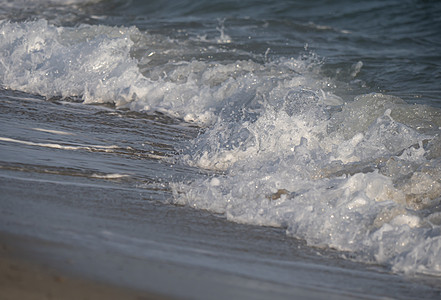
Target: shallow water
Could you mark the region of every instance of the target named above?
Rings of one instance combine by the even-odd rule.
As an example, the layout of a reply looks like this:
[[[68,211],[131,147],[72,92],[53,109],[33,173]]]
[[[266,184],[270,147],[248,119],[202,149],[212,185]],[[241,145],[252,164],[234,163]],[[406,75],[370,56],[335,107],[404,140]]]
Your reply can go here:
[[[441,162],[440,35],[440,4],[428,1],[335,2],[319,1],[278,2],[274,4],[201,1],[196,2],[90,1],[52,1],[36,2],[19,1],[3,5],[0,11],[0,66],[2,129],[0,137],[2,178],[16,184],[71,187],[76,194],[83,188],[115,193],[104,207],[91,200],[91,209],[108,207],[113,213],[104,217],[104,223],[127,222],[136,233],[142,214],[115,210],[126,205],[124,195],[140,194],[136,206],[158,205],[165,211],[186,210],[194,218],[204,218],[199,210],[207,211],[209,223],[219,218],[253,227],[231,224],[232,228],[251,228],[263,236],[277,227],[277,238],[306,245],[300,253],[324,251],[324,265],[333,265],[333,259],[343,260],[343,269],[352,268],[352,261],[369,265],[418,281],[421,275],[437,282],[441,273]],[[83,239],[82,244],[96,243],[97,248],[106,247],[142,258],[141,245],[151,242],[128,238],[125,228],[120,235],[104,230]],[[48,226],[38,218],[46,206],[39,201],[41,208],[30,208],[29,224],[14,206],[2,210],[9,219],[1,225],[5,232],[27,232],[26,226]],[[66,197],[71,204],[62,209],[63,214],[88,207],[89,198]],[[189,256],[178,254],[176,261],[213,267],[212,263],[193,257],[194,251]],[[249,263],[241,267],[227,267],[225,271],[249,276]],[[58,228],[41,232],[41,238],[58,240]],[[246,256],[236,255],[221,238],[218,243],[238,261],[247,260]],[[276,268],[270,277],[277,282],[282,281]],[[314,253],[314,264],[323,264]],[[246,242],[244,248],[253,247],[255,242]],[[207,233],[224,227],[214,225]],[[111,246],[103,241],[103,236],[112,241]],[[27,193],[38,194],[33,186]],[[159,231],[168,230],[164,223]],[[61,195],[48,192],[57,199]]]

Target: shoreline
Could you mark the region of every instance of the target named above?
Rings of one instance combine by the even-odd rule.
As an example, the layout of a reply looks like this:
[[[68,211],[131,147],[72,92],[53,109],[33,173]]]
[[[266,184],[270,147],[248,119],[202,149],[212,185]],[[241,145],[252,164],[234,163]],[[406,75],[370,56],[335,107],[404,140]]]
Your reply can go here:
[[[205,212],[183,207],[170,206],[153,201],[139,201],[139,191],[135,189],[110,189],[101,185],[64,185],[65,176],[46,175],[50,180],[21,180],[17,177],[6,176],[9,172],[0,180],[3,191],[0,231],[0,299],[164,299],[276,299],[376,299],[383,297],[406,299],[432,299],[441,296],[438,280],[432,284],[426,280],[411,280],[389,272],[386,268],[371,266],[346,260],[331,251],[311,248],[300,241],[286,237],[283,230],[233,223]],[[27,173],[20,173],[26,179]]]
[[[108,283],[101,282],[83,277],[79,277],[68,273],[60,268],[55,268],[33,258],[27,257],[23,250],[14,245],[20,238],[0,233],[0,298],[6,300],[25,300],[70,299],[104,299],[114,300],[121,299],[146,300],[164,300],[169,298],[145,291],[141,291]]]

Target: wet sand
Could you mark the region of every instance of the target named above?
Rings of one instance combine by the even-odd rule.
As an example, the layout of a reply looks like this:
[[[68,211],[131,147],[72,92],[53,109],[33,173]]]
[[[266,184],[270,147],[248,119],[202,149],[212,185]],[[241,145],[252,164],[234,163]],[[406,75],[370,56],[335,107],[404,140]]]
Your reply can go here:
[[[12,246],[10,246],[14,239],[12,236],[1,235],[0,240],[0,299],[7,300],[25,300],[30,299],[34,300],[59,299],[73,300],[84,299],[107,299],[111,300],[116,299],[152,300],[169,299],[167,298],[144,291],[138,291],[101,282],[77,277],[34,260],[25,257],[23,251]],[[18,242],[18,238],[14,241]]]

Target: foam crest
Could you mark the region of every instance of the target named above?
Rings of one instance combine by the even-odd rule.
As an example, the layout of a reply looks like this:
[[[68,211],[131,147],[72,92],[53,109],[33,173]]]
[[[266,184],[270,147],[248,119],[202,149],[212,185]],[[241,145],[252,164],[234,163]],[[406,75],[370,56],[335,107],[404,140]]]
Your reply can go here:
[[[218,116],[228,116],[239,112],[244,113],[259,107],[263,97],[275,91],[274,85],[299,85],[305,82],[306,78],[297,74],[303,68],[305,63],[297,60],[289,59],[264,65],[248,60],[220,63],[194,60],[186,61],[167,60],[167,50],[163,56],[166,60],[159,63],[151,58],[163,45],[157,46],[154,37],[135,28],[82,25],[76,28],[57,27],[41,21],[19,23],[1,22],[0,29],[3,37],[0,46],[1,53],[0,80],[3,88],[18,90],[51,98],[69,98],[80,99],[86,103],[113,103],[118,107],[123,107],[135,110],[155,110],[165,112],[171,115],[204,125],[213,124]],[[164,37],[162,43],[176,47],[168,51],[179,53],[179,45],[164,42]]]
[[[1,82],[4,88],[13,89],[41,95],[46,97],[81,98],[87,103],[92,102],[115,102],[121,105],[133,97],[134,93],[128,84],[130,79],[138,87],[143,80],[137,69],[136,61],[130,57],[129,52],[133,44],[129,35],[139,33],[135,28],[113,28],[102,26],[83,26],[73,29],[51,26],[45,21],[35,21],[37,22],[16,23],[2,22],[0,26],[3,38],[0,46],[2,50],[0,74]]]
[[[439,265],[432,262],[440,255],[439,234],[440,224],[436,216],[427,215],[427,211],[437,210],[441,194],[439,158],[429,158],[428,145],[438,137],[427,133],[427,128],[415,124],[411,113],[403,114],[404,109],[416,110],[397,98],[378,94],[362,95],[338,109],[325,105],[320,94],[296,85],[285,85],[282,92],[275,87],[270,94],[286,94],[283,98],[274,97],[255,120],[249,121],[217,124],[214,128],[198,138],[192,148],[197,150],[183,157],[201,167],[224,170],[222,175],[196,181],[189,185],[175,183],[175,203],[183,204],[224,214],[231,221],[258,225],[284,227],[289,235],[306,240],[310,245],[331,247],[343,251],[348,251],[358,260],[389,265],[397,272],[418,272],[441,275]]]

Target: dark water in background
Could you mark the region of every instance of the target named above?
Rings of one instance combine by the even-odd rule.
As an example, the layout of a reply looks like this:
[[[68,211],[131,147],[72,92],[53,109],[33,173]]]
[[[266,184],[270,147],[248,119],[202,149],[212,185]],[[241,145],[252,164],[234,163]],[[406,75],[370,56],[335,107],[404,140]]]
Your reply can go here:
[[[135,257],[179,261],[254,277],[269,271],[274,281],[289,285],[286,275],[299,266],[280,267],[278,262],[260,261],[256,271],[252,265],[257,259],[245,259],[230,248],[228,238],[207,243],[226,252],[231,259],[212,260],[212,248],[203,255],[198,251],[209,246],[201,242],[197,247],[189,246],[193,238],[191,234],[182,239],[164,223],[151,229],[146,238],[137,208],[144,206],[151,220],[157,205],[165,215],[175,213],[176,205],[205,210],[237,223],[262,226],[255,235],[266,236],[273,227],[312,246],[338,250],[323,261],[344,258],[343,270],[353,268],[349,261],[363,262],[415,278],[423,274],[431,277],[437,287],[441,269],[441,87],[441,4],[436,1],[55,1],[0,1],[0,93],[1,107],[0,162],[2,181],[10,186],[3,195],[3,231],[35,235],[43,239],[64,240],[68,231],[72,241],[98,249],[106,247]],[[201,241],[226,226],[215,223],[211,226],[195,225]],[[69,214],[74,221],[69,225],[62,225],[62,218],[48,214],[45,222],[36,216],[57,207],[59,216]],[[71,190],[77,196],[64,198],[60,206],[46,190]],[[19,192],[26,184],[40,206],[27,203]],[[271,260],[274,254],[253,249],[255,255]],[[185,250],[157,254],[172,244]],[[242,248],[255,247],[258,239],[253,237]],[[276,242],[265,236],[263,249]],[[340,285],[324,277],[325,287]],[[318,286],[309,279],[296,285]],[[361,282],[372,275],[362,270]],[[13,204],[16,197],[27,210]],[[96,229],[81,225],[87,219]],[[389,296],[400,290],[398,281]],[[384,279],[378,274],[374,278],[376,284]],[[287,245],[274,246],[274,253]],[[192,228],[188,217],[182,222]],[[286,262],[293,258],[289,255],[280,260]],[[352,284],[341,284],[340,288],[347,289]],[[191,217],[205,219],[194,212]],[[82,218],[83,210],[91,212]],[[195,254],[205,257],[198,261]],[[242,260],[241,268],[234,267]]]
[[[193,34],[207,34],[207,27],[219,27],[216,23],[222,20],[225,27],[225,33],[231,37],[235,47],[257,54],[265,52],[267,48],[271,48],[270,57],[298,55],[306,44],[324,60],[323,74],[347,82],[353,80],[351,66],[360,61],[363,62],[363,70],[357,77],[358,85],[365,86],[371,91],[381,91],[400,96],[411,102],[435,103],[439,108],[441,25],[440,13],[441,5],[436,1],[270,1],[266,2],[256,1],[182,1],[167,3],[162,1],[154,2],[148,5],[135,1],[132,5],[124,7],[122,11],[129,16],[134,16],[135,20],[128,22],[142,28],[163,32],[166,26],[172,36],[185,38]],[[112,24],[124,24],[124,21],[115,17]],[[176,33],[180,29],[185,29],[183,34]]]

